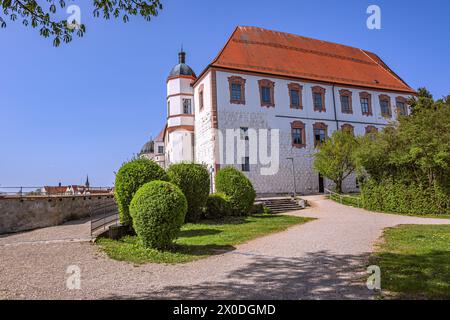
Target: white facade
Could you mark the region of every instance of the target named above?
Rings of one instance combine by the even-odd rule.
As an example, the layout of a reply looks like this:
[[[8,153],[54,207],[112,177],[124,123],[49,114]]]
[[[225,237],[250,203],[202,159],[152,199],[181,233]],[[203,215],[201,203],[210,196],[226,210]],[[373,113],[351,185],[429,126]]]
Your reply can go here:
[[[375,85],[344,86],[324,81],[305,80],[292,76],[283,76],[262,72],[252,72],[211,65],[197,78],[191,68],[185,64],[185,52],[179,52],[180,61],[172,70],[167,81],[167,121],[163,136],[164,150],[164,160],[158,162],[166,167],[179,162],[191,162],[202,163],[215,172],[224,165],[232,165],[244,172],[252,182],[258,194],[270,194],[315,193],[332,186],[332,182],[322,179],[312,168],[313,156],[316,151],[317,136],[314,130],[320,128],[328,136],[343,126],[351,127],[355,135],[363,135],[370,130],[380,130],[397,119],[396,100],[405,101],[411,97],[409,91],[377,89]],[[271,174],[262,174],[262,169],[267,169],[268,165],[260,160],[243,165],[237,154],[229,163],[230,149],[221,143],[228,129],[234,129],[239,134],[241,128],[249,129],[248,134],[262,130],[274,130],[267,139],[279,137],[275,145],[268,139],[269,155],[278,154],[275,171]],[[366,61],[361,58],[349,59],[340,55],[333,56],[339,64],[350,60],[368,68],[382,68],[375,78],[388,74],[403,83],[402,80],[375,60],[374,56],[365,54]],[[261,83],[269,83],[274,86],[270,95],[272,100],[269,106],[262,102],[262,86],[267,86]],[[300,88],[300,108],[292,108],[290,91],[291,87]],[[231,98],[233,80],[240,81],[242,101],[237,102]],[[323,94],[325,110],[315,110],[313,95],[318,89]],[[344,191],[357,191],[356,177],[350,176],[343,184]],[[387,116],[381,113],[380,97],[390,99],[390,111]],[[348,97],[351,110],[344,113],[341,103],[341,94]],[[294,143],[293,133],[301,125],[302,135],[302,144]],[[370,99],[370,112],[363,112],[361,99]],[[252,138],[243,141],[246,148],[244,156],[249,156]],[[293,55],[302,48],[292,47]],[[246,42],[246,38],[235,37],[237,41]],[[267,47],[272,48],[272,42],[267,42]],[[323,55],[315,53],[321,59]],[[371,70],[364,75],[371,75]],[[258,29],[257,36],[262,33]],[[285,71],[289,75],[294,72]]]

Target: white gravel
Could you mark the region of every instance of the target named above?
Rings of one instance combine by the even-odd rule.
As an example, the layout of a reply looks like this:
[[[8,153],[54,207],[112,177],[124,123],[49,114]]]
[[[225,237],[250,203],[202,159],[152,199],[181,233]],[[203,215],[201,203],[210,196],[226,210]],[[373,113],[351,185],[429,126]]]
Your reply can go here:
[[[49,228],[0,238],[0,299],[121,299],[125,298],[146,299],[177,298],[194,299],[367,299],[372,297],[372,292],[365,287],[367,259],[373,245],[381,235],[384,228],[402,224],[450,224],[450,220],[419,218],[368,212],[364,210],[341,205],[318,196],[307,197],[313,207],[292,214],[319,218],[309,223],[292,227],[286,231],[260,238],[238,246],[235,250],[228,253],[189,263],[173,265],[153,264],[138,266],[128,263],[111,260],[94,245],[85,241],[88,237],[88,226],[85,222]],[[67,268],[72,264],[81,268],[81,290],[66,289]]]

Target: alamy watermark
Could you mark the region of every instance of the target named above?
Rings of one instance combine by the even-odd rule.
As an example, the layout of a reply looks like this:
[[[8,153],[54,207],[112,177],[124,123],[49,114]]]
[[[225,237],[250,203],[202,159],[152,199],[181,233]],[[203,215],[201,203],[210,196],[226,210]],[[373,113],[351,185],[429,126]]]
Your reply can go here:
[[[68,28],[73,30],[74,29],[79,29],[81,25],[81,10],[79,6],[77,5],[71,5],[67,7],[66,12],[66,13],[70,15],[67,19],[66,22]]]
[[[371,5],[367,7],[366,13],[370,15],[367,19],[366,24],[368,29],[371,30],[380,30],[381,28],[381,8],[377,5]]]
[[[381,270],[379,266],[375,265],[372,265],[367,268],[367,273],[371,274],[370,275],[366,281],[366,285],[369,290],[381,290]]]
[[[81,269],[79,266],[75,265],[71,265],[67,267],[66,272],[69,276],[66,281],[66,287],[70,290],[80,290],[81,288]]]

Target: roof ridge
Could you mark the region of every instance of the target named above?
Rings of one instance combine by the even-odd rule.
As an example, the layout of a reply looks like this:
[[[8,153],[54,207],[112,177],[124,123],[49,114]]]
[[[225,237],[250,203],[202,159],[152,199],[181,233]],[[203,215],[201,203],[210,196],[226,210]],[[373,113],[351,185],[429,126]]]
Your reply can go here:
[[[275,33],[278,33],[292,36],[294,37],[306,39],[329,44],[341,46],[357,50],[362,50],[366,51],[365,49],[361,49],[361,48],[344,44],[336,42],[309,37],[296,34],[289,32],[280,31],[269,29],[253,26],[239,26],[236,28],[249,28],[258,29]]]

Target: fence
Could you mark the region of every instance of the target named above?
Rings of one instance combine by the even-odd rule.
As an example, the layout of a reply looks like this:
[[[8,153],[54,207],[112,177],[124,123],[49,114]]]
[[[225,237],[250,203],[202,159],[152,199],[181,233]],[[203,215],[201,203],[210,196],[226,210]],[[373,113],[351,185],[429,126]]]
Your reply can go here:
[[[328,194],[330,199],[334,200],[342,204],[353,206],[360,208],[362,207],[362,203],[360,197],[358,197],[342,194],[337,193],[328,189],[324,189],[326,195]]]
[[[119,224],[119,218],[118,209],[117,205],[114,200],[111,202],[106,200],[105,203],[98,204],[89,208],[90,212],[91,224],[91,235],[100,233],[107,230],[110,226]]]

